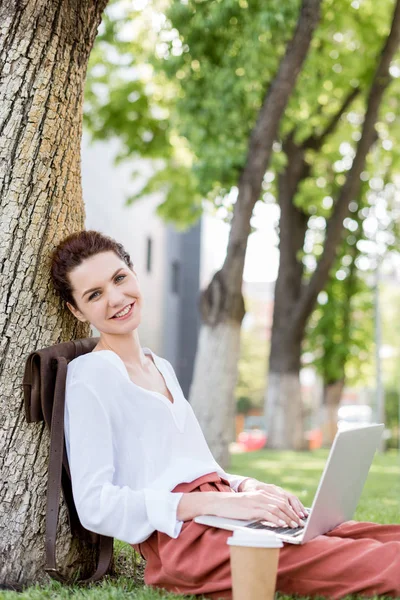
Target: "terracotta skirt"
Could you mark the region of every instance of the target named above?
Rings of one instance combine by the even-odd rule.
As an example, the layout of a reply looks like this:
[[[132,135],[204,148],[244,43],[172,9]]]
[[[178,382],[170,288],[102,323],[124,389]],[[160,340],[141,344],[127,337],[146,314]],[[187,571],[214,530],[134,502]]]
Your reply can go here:
[[[285,544],[280,553],[277,583],[277,591],[291,595],[296,594],[310,596],[318,595],[338,599],[350,594],[400,596],[400,525],[382,525],[349,521],[301,546]],[[145,583],[174,593],[202,595],[211,599],[232,599],[229,547],[226,542],[231,532],[198,524],[193,521],[186,521],[177,539],[156,531],[144,543],[131,545],[146,559]],[[188,493],[195,491],[232,492],[227,482],[214,473],[210,473],[189,483],[180,484],[172,491]]]

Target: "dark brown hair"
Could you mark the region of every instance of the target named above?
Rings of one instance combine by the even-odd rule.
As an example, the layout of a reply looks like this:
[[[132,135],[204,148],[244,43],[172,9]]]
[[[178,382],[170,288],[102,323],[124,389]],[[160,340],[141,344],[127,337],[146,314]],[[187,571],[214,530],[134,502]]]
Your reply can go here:
[[[69,302],[74,308],[78,308],[72,295],[72,287],[68,275],[72,270],[78,266],[86,259],[102,252],[112,251],[127,264],[130,269],[134,269],[130,256],[123,246],[112,238],[94,230],[84,230],[70,235],[60,242],[51,255],[51,278],[56,292],[65,302]]]

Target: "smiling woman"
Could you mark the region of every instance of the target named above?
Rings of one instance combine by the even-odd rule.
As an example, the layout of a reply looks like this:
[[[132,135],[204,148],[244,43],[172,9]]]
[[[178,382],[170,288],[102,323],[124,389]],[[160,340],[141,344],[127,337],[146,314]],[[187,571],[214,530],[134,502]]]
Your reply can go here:
[[[194,518],[203,514],[253,521],[265,520],[275,525],[293,527],[303,526],[304,508],[297,497],[277,486],[243,476],[235,476],[225,472],[213,457],[192,408],[186,400],[171,364],[140,344],[138,331],[143,303],[138,277],[128,254],[116,241],[96,231],[81,231],[66,238],[52,254],[51,276],[56,290],[77,320],[91,323],[101,334],[94,351],[79,356],[68,364],[65,400],[65,442],[76,509],[82,525],[89,530],[127,542],[137,549],[146,558],[145,583],[177,593],[204,595],[209,598],[232,598],[232,589],[227,531],[195,523]],[[288,594],[321,595],[336,598],[352,593],[400,595],[398,572],[400,557],[400,527],[348,522],[302,546],[285,545],[281,550],[277,583],[277,590]]]

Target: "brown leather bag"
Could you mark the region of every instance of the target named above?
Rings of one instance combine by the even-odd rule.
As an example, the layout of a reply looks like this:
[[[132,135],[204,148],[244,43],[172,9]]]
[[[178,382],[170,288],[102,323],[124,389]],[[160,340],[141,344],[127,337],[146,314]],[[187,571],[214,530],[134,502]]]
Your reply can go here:
[[[44,421],[50,431],[50,446],[48,476],[46,521],[46,564],[45,571],[53,578],[63,583],[71,583],[56,569],[56,537],[61,487],[68,512],[69,523],[72,535],[98,547],[98,563],[96,571],[90,578],[78,581],[81,585],[99,580],[109,569],[113,553],[113,538],[97,534],[84,528],[80,522],[73,499],[70,473],[64,440],[64,422],[65,388],[68,362],[77,357],[93,350],[100,338],[85,338],[59,344],[32,352],[27,358],[23,380],[24,400],[26,418],[29,423]]]

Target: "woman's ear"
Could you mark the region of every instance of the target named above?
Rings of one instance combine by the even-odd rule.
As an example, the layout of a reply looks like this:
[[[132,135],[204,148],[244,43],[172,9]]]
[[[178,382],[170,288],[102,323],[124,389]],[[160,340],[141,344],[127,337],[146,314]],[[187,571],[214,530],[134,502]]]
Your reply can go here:
[[[87,322],[87,319],[85,319],[80,311],[74,307],[68,302],[66,302],[66,304],[68,308],[75,317],[82,322]]]

